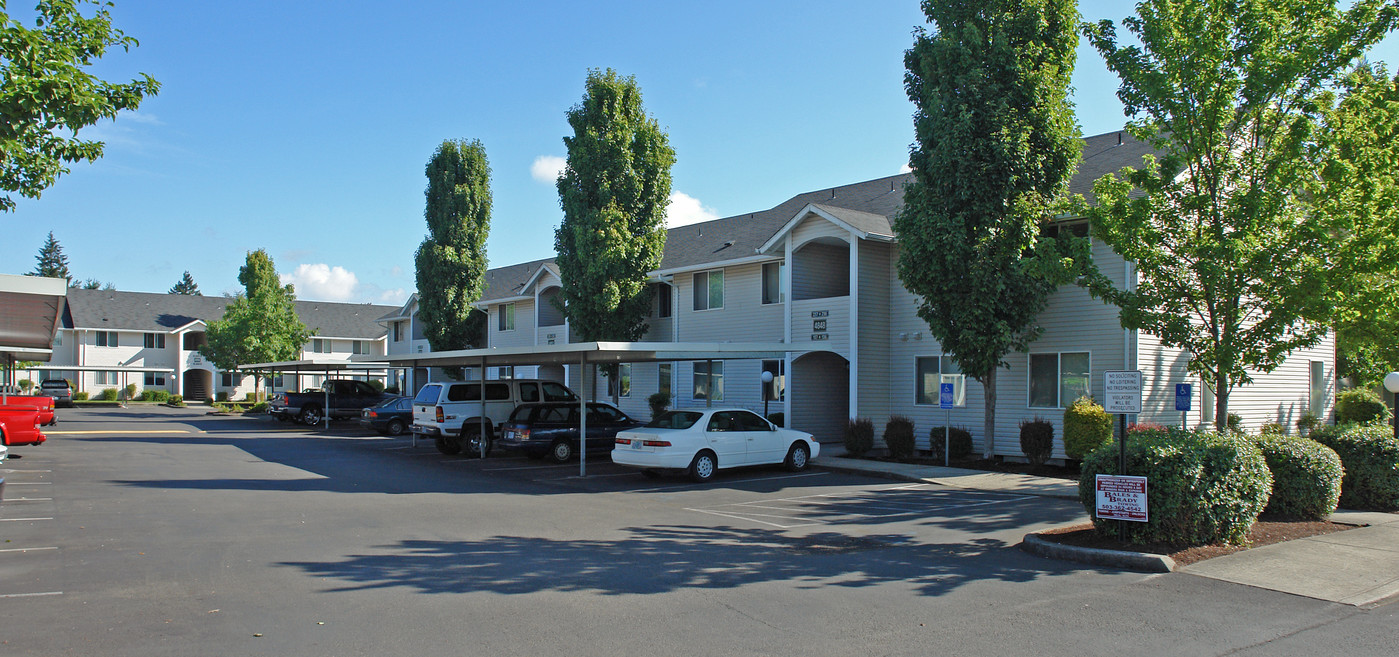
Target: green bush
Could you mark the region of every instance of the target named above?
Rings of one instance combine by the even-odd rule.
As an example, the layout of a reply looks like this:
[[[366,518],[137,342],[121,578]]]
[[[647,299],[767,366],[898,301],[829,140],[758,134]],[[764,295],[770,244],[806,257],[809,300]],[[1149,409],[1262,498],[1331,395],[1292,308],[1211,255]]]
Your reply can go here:
[[[949,432],[942,426],[932,427],[929,433],[930,446],[929,455],[936,460],[944,460],[944,443],[948,443],[950,447],[950,460],[960,460],[968,457],[973,451],[973,443],[971,434],[968,429],[960,427],[951,427]]]
[[[670,405],[671,399],[669,395],[663,392],[658,392],[650,395],[647,399],[651,414],[653,420],[666,411]]]
[[[1386,421],[1392,416],[1387,406],[1375,392],[1369,389],[1361,388],[1353,388],[1338,393],[1335,406],[1338,424],[1346,424],[1350,423],[1367,424]]]
[[[137,398],[137,393],[139,389],[138,385],[134,383],[130,383],[125,386],[123,390],[124,394],[124,399],[129,400],[133,400]]]
[[[785,413],[781,412],[774,412],[767,416],[767,419],[778,427],[785,427]]]
[[[386,394],[396,395],[400,394],[400,388],[396,385],[392,385],[384,388],[383,392]]]
[[[916,453],[915,440],[915,429],[914,422],[908,417],[896,415],[890,418],[884,431],[883,438],[889,451],[889,455],[893,458],[901,460],[912,458]]]
[[[1234,413],[1228,413],[1226,419],[1226,425],[1228,430],[1236,434],[1243,434],[1242,416]]]
[[[1266,505],[1272,486],[1272,479],[1262,453],[1248,439],[1205,431],[1187,431],[1174,428],[1163,431],[1155,430],[1141,431],[1128,437],[1126,448],[1128,474],[1148,477],[1148,523],[1124,522],[1127,541],[1137,543],[1163,543],[1182,546],[1218,543],[1240,544]],[[1095,474],[1118,474],[1118,451],[1103,449],[1090,453],[1083,462],[1079,484],[1079,497],[1101,533],[1114,533],[1119,523],[1096,519]]]
[[[1343,472],[1342,461],[1335,451],[1313,440],[1265,433],[1254,440],[1263,454],[1273,478],[1273,485],[1265,513],[1271,516],[1302,519],[1322,519],[1335,511],[1341,493]]]
[[[1022,452],[1030,464],[1037,466],[1042,465],[1051,457],[1053,448],[1054,430],[1053,425],[1045,419],[1037,417],[1032,420],[1020,423],[1020,444]]]
[[[386,387],[384,382],[377,380],[369,380],[368,384],[375,389],[376,392],[381,393],[386,392]]]
[[[843,436],[844,444],[848,453],[853,456],[859,457],[869,452],[873,447],[873,428],[872,421],[866,418],[849,419]]]
[[[1297,421],[1296,425],[1302,435],[1308,435],[1323,424],[1320,418],[1316,415],[1310,412],[1304,412]]]
[[[28,379],[20,380],[18,384],[22,391],[29,392],[34,386],[34,382]]]
[[[99,392],[98,400],[103,401],[118,401],[119,395],[119,390],[116,388],[105,388]]]
[[[87,401],[89,398],[89,393],[85,391],[81,391],[77,392],[73,392],[72,397],[73,401]]]
[[[1319,428],[1311,434],[1311,438],[1334,450],[1339,456],[1344,467],[1340,505],[1352,509],[1399,510],[1399,440],[1395,439],[1390,427],[1378,424],[1364,425],[1351,424]]]
[[[229,402],[229,393],[226,391],[217,391],[215,398],[215,402]]]
[[[1090,397],[1080,397],[1065,409],[1063,437],[1066,456],[1072,459],[1081,460],[1099,447],[1111,441],[1113,436],[1112,423],[1112,416],[1108,413]]]
[[[247,413],[267,413],[269,406],[268,402],[262,401],[253,404],[247,407],[245,411]]]
[[[1286,428],[1283,424],[1275,422],[1271,422],[1261,425],[1260,430],[1260,435],[1271,435],[1282,436],[1286,434]]]
[[[182,395],[175,394],[170,396],[168,402],[173,405],[180,406],[184,405],[184,400]]]
[[[141,392],[140,401],[149,402],[167,402],[170,398],[170,394],[167,390],[153,389],[146,389]]]

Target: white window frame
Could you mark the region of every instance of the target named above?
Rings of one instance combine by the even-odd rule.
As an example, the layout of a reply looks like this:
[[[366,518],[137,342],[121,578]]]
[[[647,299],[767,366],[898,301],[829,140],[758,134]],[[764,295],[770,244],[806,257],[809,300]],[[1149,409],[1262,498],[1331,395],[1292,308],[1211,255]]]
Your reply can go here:
[[[498,308],[498,332],[508,332],[516,330],[515,303],[511,302],[512,303],[500,304]]]
[[[116,331],[110,331],[96,330],[95,346],[100,347],[114,348],[119,347],[119,339]]]
[[[312,353],[332,353],[331,339],[321,338],[312,338]]]
[[[726,278],[724,268],[718,268],[695,273],[692,278],[692,304],[694,312],[700,312],[714,310],[722,310],[725,304],[726,296]],[[705,306],[701,309],[696,302],[698,301],[697,292],[701,275],[705,279]],[[717,273],[719,277],[719,305],[713,305],[714,286],[713,277]]]
[[[162,372],[145,372],[143,379],[143,387],[164,387],[166,384],[166,374]]]
[[[1326,361],[1309,361],[1308,373],[1309,389],[1308,412],[1320,418],[1324,418],[1326,403],[1329,397],[1330,383],[1329,379],[1326,375]],[[1317,386],[1318,382],[1316,374],[1320,370],[1320,388],[1319,399]]]
[[[630,398],[631,392],[632,364],[628,363],[619,363],[616,382],[608,378],[608,395],[611,396],[615,391],[618,398]]]
[[[1034,352],[1027,354],[1026,369],[1027,374],[1026,383],[1026,394],[1027,408],[1034,409],[1062,409],[1066,408],[1062,393],[1064,385],[1062,361],[1064,355],[1076,355],[1083,354],[1088,356],[1087,381],[1085,388],[1085,395],[1092,396],[1092,351],[1058,351],[1056,352]],[[1054,355],[1056,359],[1056,373],[1055,396],[1057,406],[1036,406],[1032,405],[1033,400],[1032,389],[1034,379],[1032,363],[1035,356],[1049,356]],[[1069,404],[1075,400],[1067,400]]]
[[[949,354],[923,354],[913,356],[913,364],[914,384],[913,389],[915,406],[940,408],[940,389],[933,390],[924,395],[922,389],[922,382],[919,376],[919,361],[926,359],[936,359],[938,366],[938,384],[947,383],[954,383],[954,406],[960,408],[966,406],[966,375],[959,371],[953,372],[947,367],[956,368],[956,363]]]
[[[674,398],[674,364],[669,362],[658,363],[658,392],[662,392]]]
[[[145,332],[144,337],[143,348],[150,349],[165,349],[166,345],[165,334],[161,333]]]
[[[699,371],[701,366],[705,366],[707,371],[707,361],[694,361],[692,368],[692,383],[691,392],[693,401],[703,401],[707,399],[712,402],[720,402],[724,401],[723,385],[725,368],[723,360],[715,360],[711,362],[716,366],[716,372],[707,372],[702,375]],[[713,394],[713,383],[717,379],[719,392],[717,398],[709,399]],[[704,377],[704,386],[705,396],[699,396],[697,393],[700,388],[701,375]]]
[[[761,270],[761,283],[760,296],[762,305],[780,305],[785,303],[785,290],[783,286],[783,280],[786,274],[785,260],[776,262],[763,263]],[[769,267],[776,268],[776,278],[777,300],[769,300],[767,296],[769,277]]]

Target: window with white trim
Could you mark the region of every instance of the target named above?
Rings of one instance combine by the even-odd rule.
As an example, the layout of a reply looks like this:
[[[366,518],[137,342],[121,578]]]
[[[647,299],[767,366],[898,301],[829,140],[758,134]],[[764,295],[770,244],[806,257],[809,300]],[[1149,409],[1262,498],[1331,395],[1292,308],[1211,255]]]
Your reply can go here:
[[[631,389],[632,364],[624,364],[617,365],[617,373],[614,381],[610,376],[608,379],[608,395],[624,398],[630,397]]]
[[[96,339],[95,346],[102,347],[115,347],[119,346],[118,337],[116,331],[96,331]]]
[[[785,268],[785,264],[781,262],[762,264],[762,304],[776,304],[785,302],[785,296],[782,291],[782,280]]]
[[[312,353],[331,353],[331,340],[319,338],[312,338]]]
[[[673,363],[659,363],[658,368],[658,392],[664,393],[668,397],[672,395]]]
[[[1323,418],[1328,398],[1329,382],[1325,374],[1325,361],[1310,361],[1309,376],[1310,383],[1309,392],[1309,410],[1312,415]]]
[[[162,333],[144,333],[144,348],[151,349],[164,349],[166,346],[166,335]]]
[[[672,316],[673,293],[672,285],[662,283],[655,286],[656,292],[656,316],[659,318],[668,318]]]
[[[509,303],[499,305],[498,318],[498,331],[511,331],[515,330],[515,303]]]
[[[369,341],[363,340],[354,340],[352,343],[352,354],[358,355],[369,354],[371,353]]]
[[[705,310],[720,309],[724,307],[724,269],[717,269],[704,272],[696,273],[693,278],[693,309],[697,311]]]
[[[724,373],[724,361],[718,361],[708,362],[704,361],[695,361],[693,368],[693,400],[723,401],[724,397],[723,379]],[[713,367],[712,372],[710,368],[711,363]]]
[[[117,384],[118,382],[117,372],[101,371],[94,372],[94,380],[96,385],[104,385]]]
[[[162,372],[146,372],[144,376],[144,387],[162,386],[166,386],[166,375]]]
[[[402,337],[403,322],[392,322],[393,332],[393,342],[401,342],[403,338]]]
[[[940,387],[942,383],[953,383],[953,406],[966,406],[966,378],[955,361],[950,355],[937,356],[916,357],[915,404],[941,406]]]
[[[1091,385],[1091,360],[1089,352],[1062,352],[1064,353],[1033,354],[1029,355],[1029,408],[1063,408],[1079,398],[1090,395]]]

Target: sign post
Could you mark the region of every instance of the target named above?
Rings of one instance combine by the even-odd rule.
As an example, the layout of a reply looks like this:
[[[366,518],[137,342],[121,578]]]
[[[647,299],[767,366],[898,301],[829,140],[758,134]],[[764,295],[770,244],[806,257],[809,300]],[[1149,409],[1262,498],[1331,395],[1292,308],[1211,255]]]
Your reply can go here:
[[[1141,414],[1142,402],[1143,380],[1141,371],[1105,371],[1105,410],[1109,413],[1120,415],[1119,461],[1118,476],[1127,475],[1126,441],[1127,433],[1127,415]],[[1126,534],[1125,525],[1120,526],[1121,536],[1125,538]],[[1146,484],[1143,479],[1143,496]]]
[[[945,421],[944,425],[945,433],[944,455],[945,467],[950,464],[950,411],[954,406],[955,387],[953,383],[939,383],[940,397],[940,408],[945,411]]]
[[[1187,413],[1191,410],[1192,394],[1192,384],[1176,384],[1175,389],[1175,410],[1182,412],[1182,430],[1187,430]]]

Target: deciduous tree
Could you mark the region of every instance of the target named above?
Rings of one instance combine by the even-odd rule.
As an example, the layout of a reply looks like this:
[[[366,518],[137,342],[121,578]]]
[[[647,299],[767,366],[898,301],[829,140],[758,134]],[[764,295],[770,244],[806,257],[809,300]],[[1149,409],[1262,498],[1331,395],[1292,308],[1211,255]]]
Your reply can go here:
[[[489,233],[492,198],[490,187],[490,170],[484,147],[480,141],[449,141],[442,143],[428,162],[425,216],[430,233],[417,250],[415,261],[419,304],[418,317],[424,324],[424,333],[434,351],[445,351],[484,346],[486,314],[472,307],[483,295],[485,274],[488,267],[485,246]]]
[[[200,346],[199,351],[220,369],[234,372],[239,365],[294,360],[300,356],[302,348],[312,334],[296,314],[294,302],[294,287],[290,284],[283,286],[276,274],[272,260],[263,249],[247,253],[246,264],[240,269],[239,280],[246,288],[228,303],[221,318],[209,323],[206,330],[207,343]]]
[[[905,57],[907,93],[915,105],[916,141],[911,150],[912,181],[904,188],[904,207],[895,220],[900,243],[899,274],[905,287],[920,298],[918,314],[965,374],[981,383],[985,390],[984,453],[994,454],[996,375],[1009,351],[1024,351],[1043,331],[1035,322],[1053,290],[1065,279],[1058,265],[1062,255],[1056,242],[1038,242],[1039,224],[1051,218],[1080,156],[1081,144],[1067,95],[1078,39],[1076,5],[1070,0],[987,0],[976,4],[950,0],[925,0],[922,5],[936,32],[919,31]]]

